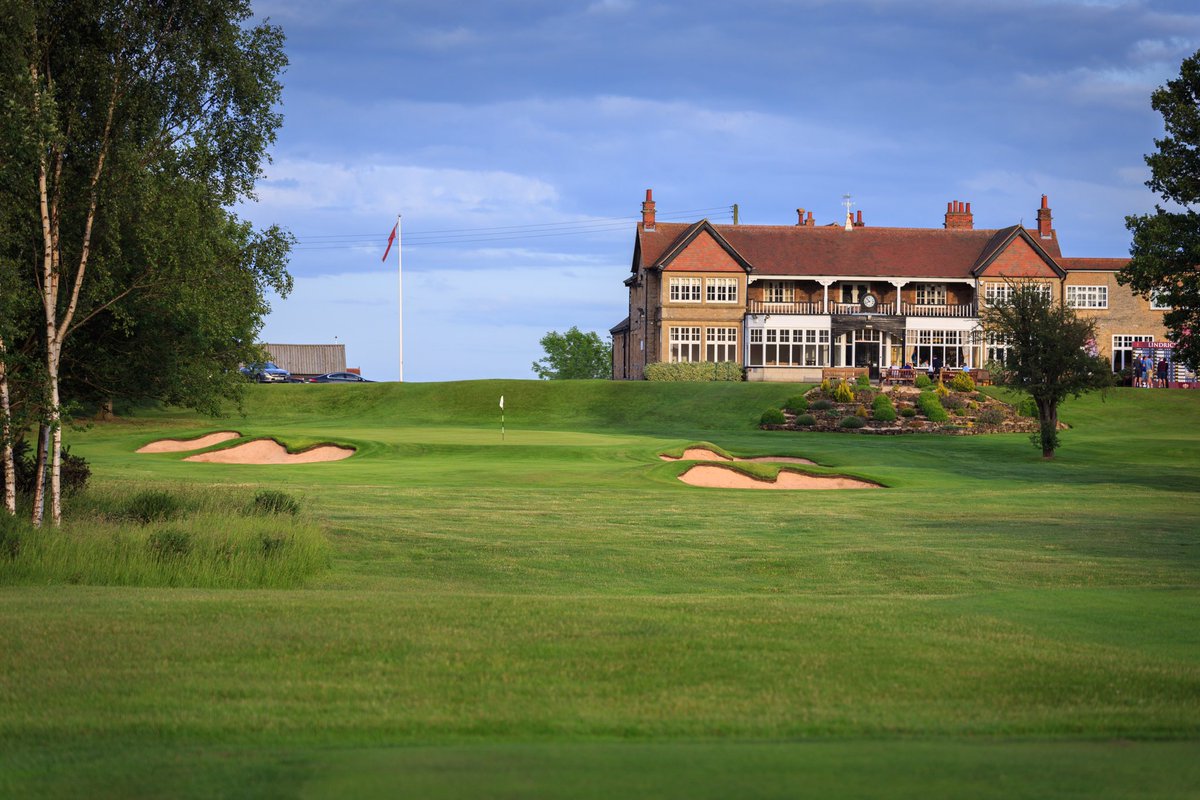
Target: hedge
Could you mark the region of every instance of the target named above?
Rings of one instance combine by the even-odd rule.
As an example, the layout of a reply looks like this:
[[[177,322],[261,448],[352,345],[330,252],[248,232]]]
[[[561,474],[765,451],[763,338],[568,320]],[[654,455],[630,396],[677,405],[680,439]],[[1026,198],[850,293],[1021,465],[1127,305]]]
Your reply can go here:
[[[741,365],[735,362],[715,362],[669,363],[662,362],[645,365],[644,376],[647,381],[686,382],[743,381],[744,377]]]

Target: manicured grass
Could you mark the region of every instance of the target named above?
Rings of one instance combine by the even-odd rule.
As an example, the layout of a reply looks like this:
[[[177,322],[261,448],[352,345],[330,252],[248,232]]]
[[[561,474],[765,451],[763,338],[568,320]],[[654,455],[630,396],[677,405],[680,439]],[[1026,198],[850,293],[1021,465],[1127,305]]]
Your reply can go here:
[[[281,489],[301,499],[300,525],[322,526],[333,561],[282,589],[128,587],[100,579],[0,587],[0,795],[114,796],[713,797],[1197,797],[1200,736],[1200,394],[1129,389],[1069,403],[1060,457],[1045,463],[1026,436],[896,437],[758,431],[758,416],[801,390],[795,385],[484,381],[459,384],[253,387],[246,417],[211,422],[178,412],[154,412],[70,435],[72,450],[91,460],[98,485],[81,512],[154,487],[250,497],[260,489]],[[870,492],[752,492],[687,487],[675,479],[688,465],[657,458],[703,441],[736,455],[795,455],[819,461],[814,471],[867,477],[889,488]],[[136,455],[142,443],[230,428],[300,447],[325,440],[353,444],[359,453],[340,463],[266,467],[184,463],[180,454]],[[505,394],[507,433],[500,439],[498,398]],[[0,555],[0,583],[13,579]]]

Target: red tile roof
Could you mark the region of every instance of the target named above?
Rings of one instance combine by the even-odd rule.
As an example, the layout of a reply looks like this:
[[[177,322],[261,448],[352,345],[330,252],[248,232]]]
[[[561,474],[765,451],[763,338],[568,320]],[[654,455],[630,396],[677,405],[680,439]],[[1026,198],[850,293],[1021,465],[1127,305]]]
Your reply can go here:
[[[1014,227],[997,230],[953,230],[929,228],[859,227],[849,231],[840,226],[819,226],[711,225],[713,229],[731,245],[752,267],[755,275],[846,275],[880,277],[972,278],[974,268],[988,259],[1013,233]],[[655,268],[701,223],[660,223],[651,231],[639,225],[636,251],[641,257],[632,267]],[[1057,239],[1040,239],[1035,230],[1026,232],[1055,261],[1062,260]],[[1072,259],[1073,262],[1104,262],[1113,259]]]
[[[1121,269],[1129,263],[1129,259],[1125,258],[1058,258],[1059,263],[1066,271],[1115,271]]]

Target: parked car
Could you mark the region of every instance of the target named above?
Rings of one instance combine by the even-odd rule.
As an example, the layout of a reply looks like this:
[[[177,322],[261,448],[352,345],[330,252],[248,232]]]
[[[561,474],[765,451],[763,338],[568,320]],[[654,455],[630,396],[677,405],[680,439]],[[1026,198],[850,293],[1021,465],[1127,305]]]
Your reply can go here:
[[[247,378],[259,382],[288,382],[291,378],[291,374],[288,370],[280,368],[272,361],[245,365],[240,370]]]
[[[353,373],[347,372],[335,372],[309,378],[309,382],[322,383],[339,382],[373,382]]]

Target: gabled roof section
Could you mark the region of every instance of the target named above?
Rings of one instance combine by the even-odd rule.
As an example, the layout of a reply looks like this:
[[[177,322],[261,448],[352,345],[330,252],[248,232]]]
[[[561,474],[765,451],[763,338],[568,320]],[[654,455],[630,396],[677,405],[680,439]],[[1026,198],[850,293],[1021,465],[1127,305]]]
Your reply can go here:
[[[695,241],[704,234],[708,234],[723,251],[739,266],[748,273],[753,271],[753,266],[706,218],[687,227],[661,253],[653,263],[646,265],[650,268],[665,269],[689,247]]]
[[[1058,263],[1022,225],[1014,225],[995,232],[981,253],[971,272],[973,276],[977,277],[984,273],[992,264],[1019,239],[1029,245],[1040,259],[1060,278],[1065,277],[1066,273]]]

